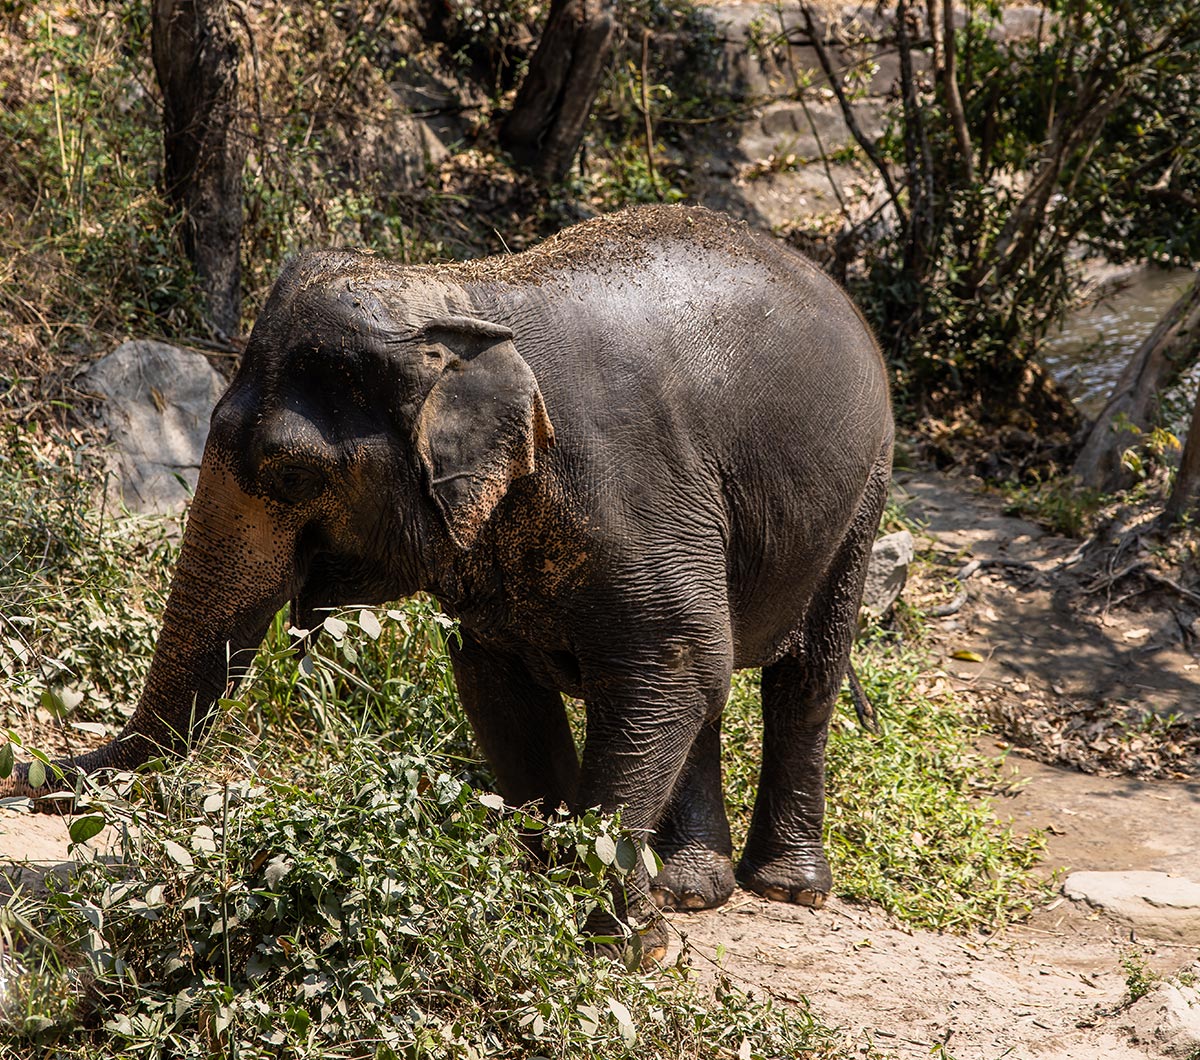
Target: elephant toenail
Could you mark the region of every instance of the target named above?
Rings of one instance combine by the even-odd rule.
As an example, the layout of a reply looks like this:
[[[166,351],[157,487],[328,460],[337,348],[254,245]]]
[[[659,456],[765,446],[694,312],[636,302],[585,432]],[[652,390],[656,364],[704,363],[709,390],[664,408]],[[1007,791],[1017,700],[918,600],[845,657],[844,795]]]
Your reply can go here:
[[[702,895],[694,893],[684,894],[682,905],[685,909],[696,910],[705,908],[708,904],[706,900]]]
[[[825,892],[806,889],[798,892],[794,900],[798,904],[816,909],[820,909],[824,906],[827,896]]]
[[[762,890],[763,896],[772,901],[781,902],[787,902],[791,900],[791,893],[786,889],[774,886],[768,886]]]

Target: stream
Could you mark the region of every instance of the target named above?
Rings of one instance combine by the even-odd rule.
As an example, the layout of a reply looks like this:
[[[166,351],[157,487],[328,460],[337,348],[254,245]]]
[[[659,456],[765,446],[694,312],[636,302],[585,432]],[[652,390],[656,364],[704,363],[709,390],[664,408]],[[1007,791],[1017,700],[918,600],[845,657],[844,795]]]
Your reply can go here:
[[[1063,384],[1084,415],[1092,418],[1101,411],[1122,371],[1137,348],[1195,276],[1190,270],[1146,266],[1122,271],[1098,282],[1099,297],[1070,315],[1060,330],[1046,340],[1042,359],[1056,379]]]

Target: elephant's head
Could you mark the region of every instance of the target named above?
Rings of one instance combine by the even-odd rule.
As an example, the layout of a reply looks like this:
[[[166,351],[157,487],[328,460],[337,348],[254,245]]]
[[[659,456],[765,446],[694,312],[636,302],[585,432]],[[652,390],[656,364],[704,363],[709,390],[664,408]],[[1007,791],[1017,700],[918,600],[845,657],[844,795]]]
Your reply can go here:
[[[553,444],[553,431],[534,374],[515,347],[511,330],[463,311],[460,296],[429,271],[405,270],[365,255],[331,251],[302,258],[288,266],[256,323],[236,378],[216,408],[153,662],[136,712],[116,740],[68,764],[68,771],[134,767],[156,756],[182,753],[203,728],[215,700],[240,679],[278,609],[292,601],[297,625],[311,626],[316,609],[342,603],[378,603],[436,585],[436,571],[472,548],[514,479],[533,473],[537,454]],[[20,775],[11,788],[28,790]]]

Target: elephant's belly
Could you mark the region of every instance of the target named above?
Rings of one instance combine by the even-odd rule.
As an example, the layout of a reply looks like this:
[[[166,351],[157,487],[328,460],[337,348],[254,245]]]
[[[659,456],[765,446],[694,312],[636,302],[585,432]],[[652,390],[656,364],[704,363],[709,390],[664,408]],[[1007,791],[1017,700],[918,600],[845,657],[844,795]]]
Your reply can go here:
[[[804,636],[821,636],[822,622],[815,610],[831,606],[830,594],[841,580],[839,551],[850,524],[849,514],[835,509],[834,517],[820,529],[810,524],[785,524],[734,539],[727,561],[727,581],[735,663],[738,668],[767,666],[786,654],[800,654],[805,647]]]
[[[781,576],[773,580],[760,582],[751,590],[731,600],[731,620],[734,648],[734,668],[760,667],[768,665],[786,654],[798,652],[802,646],[802,636],[813,600],[814,577]]]

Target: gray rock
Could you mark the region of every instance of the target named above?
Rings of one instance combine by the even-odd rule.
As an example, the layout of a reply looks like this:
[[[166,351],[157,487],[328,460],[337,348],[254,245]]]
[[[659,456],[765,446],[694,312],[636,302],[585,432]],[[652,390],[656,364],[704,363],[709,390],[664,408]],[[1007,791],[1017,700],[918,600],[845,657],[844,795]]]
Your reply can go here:
[[[1194,967],[1184,981],[1192,981],[1192,985],[1185,985],[1177,980],[1161,983],[1132,1005],[1124,1015],[1121,1023],[1129,1032],[1135,1043],[1149,1050],[1151,1055],[1190,1060],[1200,1051],[1200,992],[1194,984],[1195,972]]]
[[[195,487],[212,409],[225,388],[225,382],[201,354],[150,340],[133,340],[125,343],[86,370],[77,381],[80,388],[104,399],[99,413],[112,443],[116,499],[133,511],[167,513],[181,508]]]
[[[913,537],[906,529],[878,538],[874,544],[864,590],[862,605],[870,614],[880,617],[887,613],[901,594],[907,579],[908,568],[912,561],[914,553]]]
[[[1070,874],[1063,885],[1063,893],[1072,900],[1081,901],[1134,928],[1137,933],[1151,938],[1180,941],[1190,944],[1200,943],[1200,884],[1185,878],[1161,872],[1143,871],[1083,871]]]

